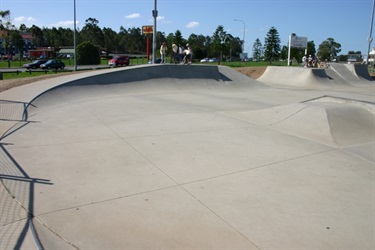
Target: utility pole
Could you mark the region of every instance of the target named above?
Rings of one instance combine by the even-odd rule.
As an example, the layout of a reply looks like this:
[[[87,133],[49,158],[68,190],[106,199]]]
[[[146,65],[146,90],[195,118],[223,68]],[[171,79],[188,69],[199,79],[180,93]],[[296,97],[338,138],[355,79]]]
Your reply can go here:
[[[368,39],[368,51],[367,56],[366,63],[368,66],[369,55],[370,57],[370,51],[371,43],[373,39],[372,36],[373,24],[374,16],[375,4],[375,0],[373,2],[372,14],[370,28],[370,33]]]
[[[244,27],[243,30],[243,40],[242,49],[242,53],[246,52],[245,51],[245,35],[246,25],[244,21],[239,19],[234,19],[234,21],[242,22]]]
[[[154,0],[154,9],[152,13],[154,18],[154,22],[153,35],[153,49],[152,60],[152,64],[156,63],[155,62],[156,45],[156,40],[157,24],[157,18],[158,14],[157,7],[157,0]]]
[[[76,0],[74,0],[74,70],[77,71],[77,60],[76,45]]]

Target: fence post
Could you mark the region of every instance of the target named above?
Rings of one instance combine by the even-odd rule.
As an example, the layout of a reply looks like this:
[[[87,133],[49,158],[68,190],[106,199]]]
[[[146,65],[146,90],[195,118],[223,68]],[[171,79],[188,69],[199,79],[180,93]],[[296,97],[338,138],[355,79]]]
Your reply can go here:
[[[3,74],[0,70],[0,80],[3,80]]]

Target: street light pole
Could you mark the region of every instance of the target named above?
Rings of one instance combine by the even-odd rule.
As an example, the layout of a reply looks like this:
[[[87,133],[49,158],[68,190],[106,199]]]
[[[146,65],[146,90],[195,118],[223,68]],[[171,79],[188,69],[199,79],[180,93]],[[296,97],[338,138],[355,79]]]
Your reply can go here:
[[[76,57],[77,59],[76,46],[76,0],[74,0],[74,70],[77,71],[77,61]]]
[[[370,51],[371,43],[373,39],[372,36],[373,24],[374,16],[375,4],[375,0],[373,2],[372,14],[370,28],[370,32],[368,40],[368,51],[367,56],[366,63],[368,66],[369,55],[370,57]]]
[[[155,62],[156,45],[156,38],[157,26],[156,28],[157,22],[157,18],[158,14],[157,7],[157,0],[154,0],[154,9],[152,13],[154,18],[153,36],[153,49],[152,60],[152,64],[156,63]]]
[[[244,21],[239,19],[234,19],[234,21],[242,22],[244,26],[243,31],[243,38],[242,51],[244,54],[245,48],[245,35],[246,25]]]

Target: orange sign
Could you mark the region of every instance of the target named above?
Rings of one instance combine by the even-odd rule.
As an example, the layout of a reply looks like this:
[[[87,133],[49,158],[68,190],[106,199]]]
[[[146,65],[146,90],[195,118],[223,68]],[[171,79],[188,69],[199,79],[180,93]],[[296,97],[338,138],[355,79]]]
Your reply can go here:
[[[153,26],[142,26],[142,33],[145,34],[152,34],[153,32]]]

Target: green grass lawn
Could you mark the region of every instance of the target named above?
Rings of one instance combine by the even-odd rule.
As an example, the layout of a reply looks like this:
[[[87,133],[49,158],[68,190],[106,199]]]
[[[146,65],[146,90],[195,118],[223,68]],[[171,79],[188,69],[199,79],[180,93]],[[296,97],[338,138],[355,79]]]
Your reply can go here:
[[[40,70],[37,71],[12,73],[3,73],[3,79],[14,79],[18,78],[36,76],[48,74],[55,74],[63,72],[67,72],[69,70],[63,70],[40,71]],[[220,62],[220,65],[223,65],[231,67],[254,67],[269,66],[269,62],[259,61],[261,62],[247,62],[237,61],[235,62]],[[18,70],[23,65],[32,61],[30,60],[24,60],[20,61],[10,61],[10,69]],[[131,65],[136,65],[147,64],[148,60],[145,58],[132,58],[131,61]],[[75,62],[71,59],[63,59],[62,61],[65,63],[66,67],[73,67]],[[0,72],[2,68],[8,69],[8,61],[0,60]],[[278,61],[271,64],[274,66],[287,66],[287,62],[282,62]],[[218,65],[218,63],[200,63],[198,59],[193,64],[212,65]],[[101,59],[101,65],[108,65],[108,59]],[[294,66],[298,67],[301,65],[294,64],[290,66]],[[170,57],[167,58],[167,63],[171,62],[170,61]]]
[[[53,74],[58,74],[64,72],[69,72],[65,70],[58,70],[56,71],[53,70],[49,71],[42,71],[20,72],[22,71],[17,72],[13,72],[9,73],[9,72],[1,74],[3,75],[3,80],[17,79],[20,78],[32,77],[44,75]]]

